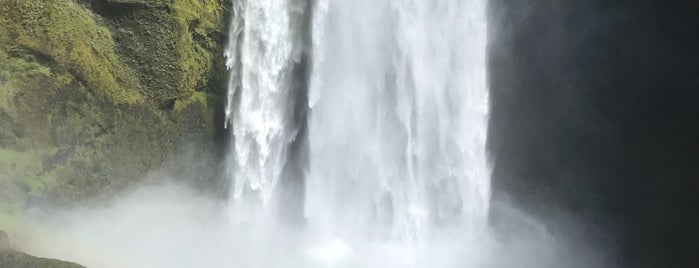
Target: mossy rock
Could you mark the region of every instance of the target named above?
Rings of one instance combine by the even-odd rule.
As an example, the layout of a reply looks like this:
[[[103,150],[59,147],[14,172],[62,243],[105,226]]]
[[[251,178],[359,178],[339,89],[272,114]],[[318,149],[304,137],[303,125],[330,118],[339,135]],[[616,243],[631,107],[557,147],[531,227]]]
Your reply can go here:
[[[102,97],[116,104],[131,104],[143,101],[133,70],[123,64],[114,52],[114,45],[110,32],[104,27],[97,24],[93,17],[92,13],[70,0],[45,0],[41,1],[27,0],[3,0],[0,9],[2,16],[2,24],[5,28],[5,35],[12,43],[5,46],[16,45],[40,55],[65,67],[73,74]]]
[[[10,215],[25,206],[38,202],[60,204],[107,196],[142,182],[148,172],[163,165],[186,145],[197,144],[194,148],[208,155],[220,155],[221,118],[225,71],[222,60],[229,0],[0,0],[0,65],[0,215]],[[200,176],[210,178],[217,163],[210,163],[211,168]],[[0,220],[0,228],[9,223]]]
[[[130,65],[135,67],[143,85],[145,94],[151,99],[164,106],[171,105],[174,100],[191,95],[196,91],[222,92],[224,67],[222,58],[226,19],[230,4],[230,0],[136,0],[124,1],[94,0],[89,4],[104,20],[115,36],[118,51]]]

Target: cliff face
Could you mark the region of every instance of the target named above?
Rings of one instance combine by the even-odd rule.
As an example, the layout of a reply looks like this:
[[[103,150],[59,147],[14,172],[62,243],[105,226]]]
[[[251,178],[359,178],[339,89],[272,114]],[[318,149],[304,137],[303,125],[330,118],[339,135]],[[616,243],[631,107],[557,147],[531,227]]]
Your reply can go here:
[[[217,116],[225,89],[224,78],[223,51],[230,0],[0,0],[0,120],[0,225],[8,225],[9,215],[29,202],[71,202],[115,192],[126,188],[172,157],[182,144],[196,144],[203,154],[217,154],[216,140],[221,123]]]

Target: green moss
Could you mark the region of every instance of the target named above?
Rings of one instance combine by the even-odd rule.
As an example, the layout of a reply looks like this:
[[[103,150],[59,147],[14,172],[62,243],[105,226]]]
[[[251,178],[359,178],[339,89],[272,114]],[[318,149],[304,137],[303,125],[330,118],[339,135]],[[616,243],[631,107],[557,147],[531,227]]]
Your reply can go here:
[[[174,111],[179,112],[183,110],[189,106],[194,103],[200,104],[203,109],[207,109],[208,103],[207,99],[209,96],[208,94],[201,92],[194,92],[190,97],[186,98],[178,99],[175,103],[174,107]]]
[[[51,132],[50,124],[53,114],[48,111],[56,105],[65,105],[54,101],[54,97],[62,88],[74,88],[76,78],[64,70],[55,70],[41,63],[34,54],[24,49],[16,48],[12,50],[13,56],[10,56],[0,48],[0,106],[0,146],[19,151],[27,151],[38,147],[46,148]]]
[[[0,34],[3,38],[0,42],[13,43],[47,56],[68,68],[101,96],[116,104],[131,104],[143,101],[136,78],[132,70],[123,64],[116,55],[114,51],[114,44],[110,32],[104,27],[98,25],[91,13],[79,5],[70,0],[3,0],[0,4],[0,22],[7,28],[5,34]]]
[[[44,158],[55,153],[55,149],[34,150],[26,151],[17,151],[0,148],[0,168],[3,172],[3,176],[9,179],[11,184],[19,188],[20,193],[13,193],[22,195],[31,194],[38,194],[47,188],[48,185],[52,185],[53,181],[44,181],[39,179],[43,169],[42,164]]]
[[[194,143],[199,147],[212,148],[216,123],[213,117],[219,109],[220,95],[209,94],[210,80],[222,66],[214,66],[214,55],[220,55],[223,8],[220,0],[157,0],[127,0],[112,2],[105,14],[93,14],[87,0],[80,5],[71,0],[0,0],[0,118],[0,206],[12,207],[8,215],[30,203],[50,202],[55,205],[113,194],[141,181],[149,171],[160,166],[173,156],[179,144]],[[119,16],[111,17],[112,8],[121,8]],[[147,6],[133,3],[152,3]]]
[[[212,50],[216,45],[215,41],[211,38],[210,33],[222,30],[222,16],[223,8],[220,1],[214,0],[175,0],[172,6],[173,10],[173,18],[176,24],[180,39],[177,44],[177,52],[179,56],[179,63],[178,65],[183,72],[178,83],[180,92],[187,94],[191,94],[194,90],[205,85],[201,82],[206,82],[211,74],[213,67],[213,59]]]
[[[51,77],[51,69],[38,63],[30,58],[21,58],[9,57],[4,51],[0,49],[0,107],[12,111],[12,109],[7,109],[12,106],[11,101],[19,90],[23,88],[26,81],[38,75],[46,77]]]
[[[195,125],[200,126],[202,130],[206,133],[206,136],[212,137],[215,135],[216,129],[219,125],[215,121],[216,108],[222,108],[217,106],[217,96],[214,94],[209,94],[202,92],[196,92],[189,97],[177,100],[174,105],[174,110],[176,118],[179,118],[178,121],[185,122],[190,121],[190,123],[186,123],[186,125]],[[200,122],[192,122],[197,120]],[[196,115],[198,111],[200,114]]]

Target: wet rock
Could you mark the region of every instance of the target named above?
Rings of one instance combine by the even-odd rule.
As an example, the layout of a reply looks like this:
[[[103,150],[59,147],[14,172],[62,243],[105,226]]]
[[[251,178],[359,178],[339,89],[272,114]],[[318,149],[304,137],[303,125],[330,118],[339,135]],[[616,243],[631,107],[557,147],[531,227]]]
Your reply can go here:
[[[0,125],[0,212],[14,213],[31,202],[62,205],[111,195],[143,181],[148,172],[161,167],[191,144],[203,154],[215,155],[220,153],[221,119],[225,78],[223,51],[230,0],[170,1],[121,0],[1,0],[0,6]],[[214,170],[216,163],[211,162],[211,168],[205,168],[201,177],[210,178],[206,170]],[[206,156],[210,160],[218,157]]]

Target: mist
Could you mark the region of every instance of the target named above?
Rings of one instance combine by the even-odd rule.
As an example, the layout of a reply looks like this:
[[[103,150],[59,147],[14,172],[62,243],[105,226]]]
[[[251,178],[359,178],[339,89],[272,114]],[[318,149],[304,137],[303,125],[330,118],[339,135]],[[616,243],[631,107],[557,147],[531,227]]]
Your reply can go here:
[[[333,0],[301,1],[253,0],[235,2],[225,57],[229,74],[225,109],[225,141],[219,143],[226,155],[203,160],[195,145],[179,153],[172,163],[135,181],[141,182],[105,200],[87,200],[66,206],[32,202],[17,220],[11,237],[17,248],[37,256],[57,258],[96,268],[223,267],[268,268],[286,267],[443,268],[482,267],[692,267],[697,246],[694,238],[697,166],[696,131],[687,128],[697,120],[697,69],[685,63],[696,47],[692,42],[695,13],[680,4],[659,5],[646,1],[541,1],[461,0],[407,1]],[[203,162],[221,162],[217,169]]]
[[[501,197],[508,195],[500,192],[491,199],[491,165],[486,146],[491,108],[487,63],[488,35],[487,0],[459,0],[380,2],[366,0],[326,1],[295,1],[257,0],[235,2],[226,56],[229,75],[225,125],[230,133],[221,179],[230,184],[225,199],[216,198],[186,184],[165,182],[199,181],[186,172],[174,175],[166,169],[147,176],[162,183],[139,186],[104,203],[70,208],[34,207],[23,221],[27,231],[16,239],[21,249],[36,255],[71,260],[90,267],[240,267],[259,268],[292,267],[440,268],[479,267],[606,267],[614,264],[598,247],[597,236],[586,236],[587,222],[555,212],[554,217],[532,217]],[[197,163],[182,153],[179,163]],[[57,243],[46,243],[55,234]]]
[[[240,226],[235,229],[230,226],[227,204],[219,199],[193,191],[190,186],[174,183],[162,183],[144,186],[99,205],[82,206],[60,209],[45,207],[35,207],[17,221],[20,227],[12,236],[17,247],[37,256],[57,258],[78,262],[88,267],[114,268],[127,267],[141,268],[156,267],[188,268],[195,267],[424,267],[610,267],[605,255],[581,241],[572,244],[566,236],[556,236],[564,230],[551,229],[552,224],[544,224],[511,207],[505,208],[508,225],[506,232],[498,232],[493,229],[474,235],[443,230],[430,240],[411,248],[401,243],[356,243],[315,237],[312,230],[297,226],[282,224],[270,226]]]
[[[603,250],[614,256],[622,267],[696,267],[699,244],[688,233],[696,233],[697,175],[697,131],[696,122],[699,81],[696,75],[696,4],[690,1],[573,1],[511,1],[491,0],[489,12],[489,51],[488,62],[491,102],[488,143],[493,159],[493,200],[508,200],[534,217],[542,219],[568,219],[578,222],[578,227]],[[497,219],[497,211],[491,210],[491,216]]]

